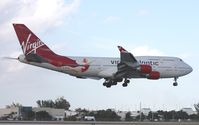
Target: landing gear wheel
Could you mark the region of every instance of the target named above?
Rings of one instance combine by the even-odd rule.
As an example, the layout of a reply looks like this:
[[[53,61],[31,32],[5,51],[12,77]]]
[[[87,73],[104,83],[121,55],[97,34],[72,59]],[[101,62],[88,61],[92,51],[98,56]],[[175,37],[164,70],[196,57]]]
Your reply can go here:
[[[127,87],[129,85],[127,83],[123,83],[122,85],[123,87]]]
[[[178,85],[177,81],[178,77],[174,77],[174,81],[173,86],[178,86]]]
[[[128,85],[129,82],[130,84],[130,80],[126,79],[125,79],[123,84],[122,85],[123,87],[127,87]]]
[[[111,84],[107,84],[106,87],[109,88],[111,87]]]
[[[105,82],[104,81],[103,86],[107,86],[107,83]]]
[[[177,86],[178,84],[179,83],[175,82],[174,81],[173,86]]]
[[[115,81],[111,83],[113,84],[111,85],[117,85],[117,82]]]
[[[125,83],[128,83],[126,84],[130,83],[130,80],[126,80]]]

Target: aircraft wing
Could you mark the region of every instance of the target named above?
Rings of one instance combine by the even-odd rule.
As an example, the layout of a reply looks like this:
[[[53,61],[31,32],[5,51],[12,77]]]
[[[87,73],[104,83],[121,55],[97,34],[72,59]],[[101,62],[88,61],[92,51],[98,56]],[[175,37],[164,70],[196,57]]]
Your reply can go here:
[[[137,68],[140,66],[138,62],[133,55],[134,54],[132,54],[124,49],[123,47],[119,46],[118,47],[118,48],[120,52],[120,62],[117,66],[118,70],[115,75],[115,78],[128,78],[132,76],[133,75],[135,76],[140,74],[137,72]]]

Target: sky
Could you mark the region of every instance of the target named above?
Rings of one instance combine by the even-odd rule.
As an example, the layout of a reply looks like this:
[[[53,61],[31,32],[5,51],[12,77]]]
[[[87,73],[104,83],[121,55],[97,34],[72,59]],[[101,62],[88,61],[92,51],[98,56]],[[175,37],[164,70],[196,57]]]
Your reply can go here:
[[[121,84],[112,87],[108,89],[102,85],[105,80],[80,79],[64,74],[32,66],[21,63],[16,60],[12,60],[0,59],[0,107],[4,107],[14,102],[18,102],[25,106],[36,106],[36,100],[46,100],[50,99],[54,100],[62,95],[70,102],[72,110],[79,108],[85,108],[91,110],[95,110],[113,108],[119,110],[139,110],[140,101],[142,106],[154,110],[180,110],[181,108],[188,107],[194,108],[194,104],[199,103],[199,96],[198,92],[199,86],[198,79],[199,57],[198,53],[199,37],[199,1],[193,0],[169,0],[165,1],[153,0],[144,0],[140,1],[132,0],[65,0],[2,0],[0,4],[0,57],[18,57],[22,51],[11,23],[23,23],[29,27],[44,42],[55,52],[61,55],[72,56],[116,57],[120,56],[117,46],[121,45],[136,56],[149,55],[154,56],[170,56],[179,57],[192,66],[193,72],[186,76],[179,78],[177,87],[173,87],[173,79],[148,80],[144,79],[132,79],[128,87],[123,88]]]

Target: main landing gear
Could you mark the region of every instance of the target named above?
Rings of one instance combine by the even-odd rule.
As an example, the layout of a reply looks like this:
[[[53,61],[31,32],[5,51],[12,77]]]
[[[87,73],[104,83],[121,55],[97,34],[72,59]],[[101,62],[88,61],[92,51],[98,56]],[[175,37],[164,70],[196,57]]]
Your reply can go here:
[[[102,84],[105,86],[108,88],[109,88],[113,85],[117,85],[118,82],[122,82],[123,80],[122,79],[118,81],[118,80],[105,79],[105,82]],[[126,77],[124,80],[124,83],[122,85],[123,87],[127,87],[128,85],[129,82],[130,84],[130,79],[129,81]]]
[[[127,87],[128,85],[129,82],[130,84],[130,80],[129,80],[126,78],[125,77],[124,83],[122,85],[123,87]]]
[[[102,84],[105,86],[108,88],[109,88],[113,85],[117,85],[117,81],[112,80],[109,79],[105,80],[106,81]]]
[[[179,78],[175,77],[174,76],[174,81],[173,86],[178,86],[177,79]]]

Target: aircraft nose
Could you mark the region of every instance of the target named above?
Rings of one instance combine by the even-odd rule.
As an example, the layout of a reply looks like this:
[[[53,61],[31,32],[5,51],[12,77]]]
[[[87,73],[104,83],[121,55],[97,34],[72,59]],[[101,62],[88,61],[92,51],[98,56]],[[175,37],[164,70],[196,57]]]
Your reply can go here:
[[[187,74],[191,73],[193,70],[193,68],[189,65],[187,63],[187,69],[186,67],[187,71]]]

